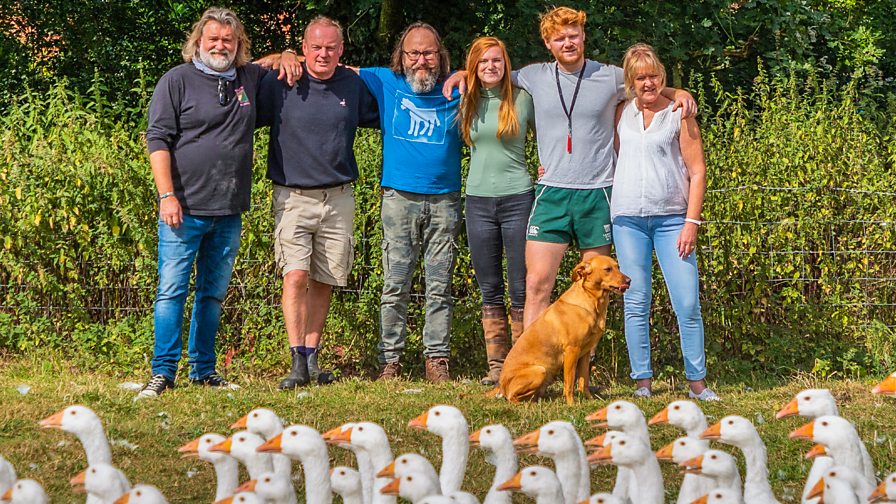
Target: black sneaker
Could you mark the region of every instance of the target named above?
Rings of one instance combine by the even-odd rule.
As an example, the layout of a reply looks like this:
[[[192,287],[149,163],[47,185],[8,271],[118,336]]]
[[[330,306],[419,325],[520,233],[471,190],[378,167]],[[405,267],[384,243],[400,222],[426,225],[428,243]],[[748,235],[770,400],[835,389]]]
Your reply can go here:
[[[166,389],[173,389],[175,385],[174,381],[161,374],[157,374],[152,376],[150,380],[136,396],[134,400],[159,397]]]
[[[238,385],[228,382],[215,371],[202,378],[196,379],[190,379],[191,385],[201,385],[230,390],[236,390],[240,388]]]

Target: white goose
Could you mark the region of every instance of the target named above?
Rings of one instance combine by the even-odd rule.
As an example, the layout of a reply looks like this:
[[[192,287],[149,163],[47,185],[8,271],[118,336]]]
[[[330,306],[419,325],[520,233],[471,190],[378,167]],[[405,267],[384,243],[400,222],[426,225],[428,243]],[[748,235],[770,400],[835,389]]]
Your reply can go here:
[[[378,468],[374,468],[369,455],[366,450],[362,449],[357,445],[353,445],[347,442],[333,442],[338,446],[349,450],[355,455],[358,469],[361,479],[363,502],[368,503],[372,501],[374,493],[378,493],[378,489],[373,489],[375,476]],[[347,423],[337,428],[322,434],[322,438],[329,443],[333,437],[354,426],[354,423]]]
[[[34,480],[30,479],[18,480],[0,497],[0,500],[9,502],[9,504],[47,504],[49,499],[42,486]]]
[[[548,468],[541,466],[529,466],[517,473],[510,479],[498,486],[499,491],[511,491],[523,493],[535,499],[536,504],[563,504],[565,500],[560,481],[555,473]]]
[[[740,501],[742,497],[742,483],[736,460],[733,456],[723,451],[711,449],[698,456],[680,463],[685,474],[698,474],[713,480],[715,489],[725,489],[735,493]]]
[[[845,466],[863,475],[872,488],[876,483],[875,473],[873,465],[865,462],[862,451],[863,444],[851,422],[839,416],[828,415],[819,417],[790,433],[790,437],[796,439],[806,439],[824,445],[828,453],[837,465]]]
[[[251,479],[255,479],[264,473],[273,471],[271,456],[266,453],[260,453],[255,450],[265,442],[260,436],[244,431],[240,431],[227,438],[222,442],[210,447],[208,451],[212,452],[228,454],[236,459],[245,466]]]
[[[707,442],[689,437],[681,437],[665,446],[656,452],[656,459],[663,461],[670,461],[679,465],[685,461],[701,455],[708,449]],[[698,474],[685,472],[677,499],[677,504],[689,504],[694,500],[707,493],[717,486],[714,480]]]
[[[470,445],[477,446],[486,451],[486,461],[495,467],[495,472],[491,486],[482,504],[511,504],[511,493],[498,491],[497,488],[500,484],[509,479],[518,471],[518,462],[511,433],[504,425],[495,424],[484,427],[470,435]]]
[[[133,487],[130,491],[124,494],[115,500],[114,504],[168,504],[164,496],[158,488],[152,485],[138,484]]]
[[[442,494],[447,495],[460,490],[463,481],[469,454],[469,430],[467,421],[460,410],[455,407],[446,405],[436,405],[409,422],[409,427],[426,430],[442,437],[442,461],[439,476]]]
[[[700,435],[708,428],[708,424],[705,415],[697,404],[691,401],[683,400],[678,400],[670,403],[653,417],[649,420],[648,425],[652,425],[669,424],[684,430],[690,438],[706,443],[706,449],[708,449],[708,442],[700,440]]]
[[[11,463],[1,456],[0,457],[0,495],[4,495],[7,490],[13,486],[17,479],[15,470]]]
[[[208,433],[199,437],[179,448],[178,452],[183,453],[182,457],[196,457],[212,464],[216,474],[216,486],[215,501],[221,500],[233,494],[238,485],[239,473],[238,461],[227,453],[210,451],[210,448],[227,440],[224,436],[214,433]]]
[[[800,392],[786,405],[776,413],[776,418],[780,419],[797,415],[813,419],[828,415],[838,415],[838,409],[835,400],[829,389],[807,389]],[[825,453],[815,456],[804,486],[802,494],[802,503],[807,504],[817,504],[818,499],[810,499],[808,495],[819,480],[822,473],[834,465],[834,460]]]
[[[407,475],[415,474],[429,481],[436,481],[439,488],[437,493],[442,494],[438,475],[430,461],[421,455],[414,453],[407,453],[399,456],[376,474],[377,478],[388,479],[392,480]]]
[[[254,492],[240,492],[214,502],[214,504],[265,504],[263,500],[257,496]]]
[[[279,504],[297,504],[298,500],[290,476],[274,472],[260,474],[259,479],[253,479],[245,482],[236,489],[236,493],[245,492],[251,492],[264,501]]]
[[[43,428],[56,428],[75,435],[81,443],[87,458],[87,465],[93,465],[101,463],[111,464],[112,460],[110,446],[101,421],[94,411],[87,407],[79,405],[72,405],[40,421],[39,425]]]
[[[873,486],[869,484],[862,474],[844,466],[838,466],[836,465],[823,472],[821,479],[825,479],[826,485],[831,484],[834,488],[825,494],[824,501],[830,504],[837,504],[838,501],[843,500],[849,502],[849,498],[840,490],[841,484],[846,484],[850,492],[853,493],[858,502],[864,503],[868,501],[874,490]],[[831,499],[827,498],[828,493],[837,496]],[[821,486],[816,483],[816,487]]]
[[[450,499],[457,504],[480,504],[478,498],[474,495],[468,492],[462,491],[457,491],[449,495]]]
[[[740,494],[728,489],[715,489],[695,501],[691,504],[741,504],[741,499]]]
[[[395,504],[396,500],[394,496],[383,494],[378,490],[392,480],[375,478],[376,467],[382,468],[388,465],[393,459],[391,448],[386,434],[382,427],[372,422],[359,422],[345,428],[341,427],[329,430],[323,438],[328,443],[339,445],[347,444],[352,446],[366,454],[370,462],[370,473],[365,475],[365,468],[359,464],[359,470],[362,476],[362,484],[367,477],[371,483],[371,501],[375,504]]]
[[[612,464],[630,469],[632,476],[637,483],[630,495],[632,502],[639,504],[662,504],[664,500],[664,483],[658,462],[649,446],[637,437],[626,434],[622,434],[608,445],[597,450],[589,456],[588,461],[595,464]]]
[[[588,421],[597,422],[596,427],[602,427],[617,430],[636,437],[650,447],[650,440],[646,420],[642,411],[633,403],[623,400],[618,400],[586,417]],[[632,479],[630,469],[623,467],[618,467],[616,480],[614,485],[613,494],[624,501],[628,501],[638,483]]]
[[[433,478],[432,475],[426,475],[422,473],[416,473],[412,474],[407,474],[393,479],[386,485],[380,489],[380,493],[393,496],[398,496],[417,504],[425,498],[430,496],[439,495],[441,491],[438,478]]]
[[[309,504],[328,504],[332,502],[332,494],[330,486],[328,450],[325,441],[317,430],[304,425],[293,425],[284,429],[282,433],[277,435],[257,448],[258,453],[280,453],[294,460],[299,460],[303,467],[305,484],[305,502]],[[283,478],[291,483],[289,477]]]
[[[873,503],[889,501],[896,501],[896,471],[887,476],[875,489],[868,499],[870,503]]]
[[[109,464],[102,463],[92,465],[72,478],[69,483],[77,490],[84,490],[97,501],[106,504],[112,504],[115,499],[131,489],[131,484],[122,471]]]
[[[342,497],[343,504],[360,504],[364,503],[360,472],[350,467],[342,466],[335,466],[330,471],[330,482],[332,491]]]
[[[700,436],[704,439],[715,440],[732,445],[740,449],[744,455],[746,464],[746,474],[743,493],[744,501],[753,504],[765,504],[778,503],[771,489],[768,479],[767,450],[765,445],[752,423],[744,417],[734,415],[725,417],[719,422],[710,427]]]
[[[580,502],[579,504],[622,504],[622,500],[615,496],[609,493],[598,493],[590,496],[588,500]]]
[[[853,490],[847,482],[838,478],[826,478],[822,476],[813,487],[807,497],[811,499],[817,499],[823,504],[865,504],[856,495]]]
[[[284,423],[275,412],[266,408],[256,408],[251,411],[236,421],[230,428],[233,429],[242,429],[260,436],[266,441],[281,433],[284,428]],[[272,462],[275,473],[291,475],[292,471],[292,461],[287,457],[281,454],[272,454]]]
[[[571,423],[563,421],[554,421],[546,424],[540,428],[516,439],[513,444],[519,448],[522,453],[534,452],[540,455],[553,458],[556,469],[556,476],[560,481],[566,504],[575,504],[590,497],[590,471],[583,443]]]

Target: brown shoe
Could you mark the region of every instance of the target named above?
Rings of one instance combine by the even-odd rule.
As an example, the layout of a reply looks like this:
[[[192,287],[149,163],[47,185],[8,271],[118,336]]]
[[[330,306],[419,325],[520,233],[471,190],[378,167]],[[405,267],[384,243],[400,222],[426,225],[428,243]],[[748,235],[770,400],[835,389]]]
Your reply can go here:
[[[488,374],[479,381],[482,385],[495,386],[499,380],[504,361],[509,351],[510,342],[507,333],[507,317],[504,306],[482,306],[482,323],[489,369]]]
[[[510,323],[512,338],[512,343],[516,343],[523,331],[523,320],[524,308],[510,308]]]
[[[433,383],[439,383],[449,381],[451,380],[448,367],[449,359],[448,357],[434,357],[430,358],[426,358],[425,365],[425,376],[427,380]]]
[[[381,369],[377,380],[390,380],[399,379],[401,371],[401,366],[400,362],[397,361],[384,364]]]

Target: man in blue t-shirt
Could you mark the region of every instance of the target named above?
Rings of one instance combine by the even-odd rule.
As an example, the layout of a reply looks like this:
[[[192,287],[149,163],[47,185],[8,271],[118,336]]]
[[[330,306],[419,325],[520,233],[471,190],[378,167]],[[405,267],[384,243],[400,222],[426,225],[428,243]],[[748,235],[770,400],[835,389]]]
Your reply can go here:
[[[446,99],[441,92],[441,82],[449,71],[448,55],[436,30],[426,23],[416,22],[406,28],[395,47],[389,68],[361,68],[360,76],[376,99],[380,112],[380,125],[383,135],[382,201],[384,286],[381,301],[380,379],[397,378],[401,373],[400,357],[405,347],[407,310],[413,276],[419,257],[423,257],[426,286],[426,311],[423,338],[427,380],[437,383],[448,380],[449,342],[453,308],[451,282],[456,256],[456,239],[461,221],[460,196],[460,154],[461,142],[455,119],[460,95]]]

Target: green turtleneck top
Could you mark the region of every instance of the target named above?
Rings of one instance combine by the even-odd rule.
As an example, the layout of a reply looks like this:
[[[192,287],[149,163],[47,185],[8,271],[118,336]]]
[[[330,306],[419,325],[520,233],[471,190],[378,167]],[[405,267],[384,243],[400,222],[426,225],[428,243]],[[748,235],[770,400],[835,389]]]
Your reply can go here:
[[[470,169],[466,184],[466,195],[486,197],[498,197],[524,193],[532,189],[532,181],[526,165],[525,152],[525,141],[528,128],[535,129],[533,99],[526,91],[514,87],[513,94],[520,127],[518,134],[512,137],[497,138],[499,110],[501,102],[499,89],[481,88],[481,96],[476,116],[471,125],[470,135],[472,140]]]

